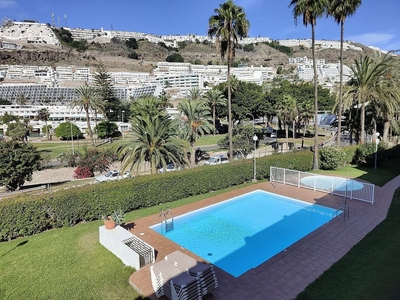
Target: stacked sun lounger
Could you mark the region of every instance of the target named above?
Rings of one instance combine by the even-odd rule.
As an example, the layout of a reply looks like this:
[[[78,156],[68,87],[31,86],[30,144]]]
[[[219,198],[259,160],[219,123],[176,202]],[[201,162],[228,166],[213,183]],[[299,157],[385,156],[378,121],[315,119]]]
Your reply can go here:
[[[163,260],[151,266],[150,269],[151,277],[153,288],[157,297],[165,296],[172,300],[187,300],[202,299],[202,292],[200,284],[196,277],[191,276],[184,271],[178,268],[172,263],[166,260]]]
[[[185,271],[190,275],[196,277],[200,283],[203,296],[207,294],[212,292],[218,286],[218,282],[212,265],[197,261],[197,260],[177,250],[177,251],[167,255],[164,259],[174,264],[178,268]]]

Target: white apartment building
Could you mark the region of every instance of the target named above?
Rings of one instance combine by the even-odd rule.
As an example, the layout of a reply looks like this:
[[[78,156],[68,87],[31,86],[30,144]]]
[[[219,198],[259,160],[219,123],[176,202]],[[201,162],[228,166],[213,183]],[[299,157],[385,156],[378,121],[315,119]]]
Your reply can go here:
[[[68,121],[74,124],[80,128],[81,132],[85,133],[87,129],[86,117],[85,112],[76,108],[72,108],[68,106],[45,106],[23,105],[0,105],[0,117],[7,113],[21,118],[30,120],[29,124],[32,126],[34,133],[41,134],[41,129],[45,126],[45,122],[36,119],[39,112],[42,108],[47,108],[50,115],[47,124],[51,126],[54,129],[62,123]],[[103,115],[99,113],[95,114],[90,110],[89,115],[91,119],[91,126],[93,129],[97,122],[104,119]],[[4,133],[7,129],[7,125],[3,123],[0,127]]]
[[[177,35],[159,35],[136,32],[114,30],[94,29],[73,28],[63,27],[67,30],[71,32],[72,36],[75,40],[85,40],[92,41],[107,42],[114,37],[124,40],[131,38],[140,39],[146,39],[150,42],[155,43],[162,42],[169,46],[177,47],[177,43],[186,41],[189,42],[203,41],[215,42],[207,36],[203,36],[195,34]],[[61,45],[48,23],[46,24],[32,21],[26,22],[17,22],[15,21],[5,26],[0,27],[0,37],[3,41],[3,48],[15,49],[16,45],[6,44],[15,41],[30,43],[40,43],[61,46]],[[284,40],[275,40],[281,45],[289,47],[300,46],[311,48],[311,39],[286,39]],[[340,41],[326,40],[316,40],[315,42],[317,47],[322,48],[340,49]],[[265,42],[272,42],[272,39],[268,37],[249,37],[239,40],[239,44],[245,45],[247,44]],[[353,46],[350,41],[346,41],[343,46],[345,50],[350,49],[362,51],[360,47]]]

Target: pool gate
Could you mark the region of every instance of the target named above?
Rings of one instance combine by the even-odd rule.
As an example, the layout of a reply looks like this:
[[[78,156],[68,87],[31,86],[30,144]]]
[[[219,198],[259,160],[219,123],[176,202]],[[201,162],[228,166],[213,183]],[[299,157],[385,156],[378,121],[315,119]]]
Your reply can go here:
[[[280,168],[271,166],[270,169],[270,181],[291,185],[304,188],[312,189],[316,191],[326,192],[331,194],[345,197],[345,209],[347,206],[347,199],[359,200],[373,204],[374,202],[375,185],[373,184],[363,182],[359,182],[352,179],[329,176],[322,175],[298,171],[296,170]],[[311,180],[312,185],[309,182],[306,184],[301,180],[307,177],[324,177],[323,184],[323,187],[318,180]],[[334,187],[338,180],[345,180],[346,183],[339,188]],[[358,189],[352,189],[353,184],[356,185],[362,185],[362,187]]]

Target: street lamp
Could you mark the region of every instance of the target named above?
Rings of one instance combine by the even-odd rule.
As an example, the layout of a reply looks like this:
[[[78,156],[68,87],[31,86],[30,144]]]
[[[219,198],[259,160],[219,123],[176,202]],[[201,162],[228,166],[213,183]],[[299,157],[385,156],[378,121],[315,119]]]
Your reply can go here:
[[[72,123],[70,120],[70,128],[71,134],[72,148],[72,154],[74,154],[74,150],[73,137]]]
[[[254,145],[254,152],[253,156],[254,164],[254,174],[252,182],[257,182],[256,175],[256,145],[258,138],[256,134],[255,133],[253,137]]]
[[[375,144],[376,145],[375,150],[375,161],[374,168],[372,169],[377,169],[377,155],[379,140],[379,134],[380,136],[379,132],[375,132],[377,133],[374,135],[376,135]]]
[[[123,139],[124,139],[124,128],[125,130],[124,125],[124,114],[125,112],[126,111],[122,110],[122,120],[121,118],[122,123],[121,127]]]

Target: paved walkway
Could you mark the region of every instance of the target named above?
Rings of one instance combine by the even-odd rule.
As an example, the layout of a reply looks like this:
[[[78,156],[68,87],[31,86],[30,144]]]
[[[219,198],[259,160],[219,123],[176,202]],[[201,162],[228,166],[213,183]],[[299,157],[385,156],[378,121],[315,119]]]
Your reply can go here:
[[[251,299],[270,300],[293,299],[311,283],[333,264],[339,260],[368,233],[385,219],[395,191],[400,185],[400,175],[382,187],[375,187],[375,205],[355,200],[349,201],[350,217],[346,221],[340,216],[310,234],[259,266],[236,278],[215,266],[219,285],[212,295],[208,295],[203,299],[227,299],[232,300]],[[173,209],[174,217],[178,215],[258,189],[264,190],[294,198],[335,208],[340,207],[345,202],[342,197],[316,192],[306,189],[278,184],[264,183],[259,183],[221,195],[213,197],[188,205]],[[159,215],[153,215],[135,221],[131,232],[153,246],[157,250],[156,261],[160,261],[168,254],[174,251],[179,250],[199,260],[205,261],[199,257],[151,230],[149,226],[160,222]],[[150,264],[133,273],[129,279],[130,284],[141,293],[151,299],[157,299],[151,286],[150,273]],[[159,299],[168,299],[164,297]]]

